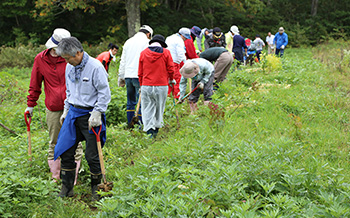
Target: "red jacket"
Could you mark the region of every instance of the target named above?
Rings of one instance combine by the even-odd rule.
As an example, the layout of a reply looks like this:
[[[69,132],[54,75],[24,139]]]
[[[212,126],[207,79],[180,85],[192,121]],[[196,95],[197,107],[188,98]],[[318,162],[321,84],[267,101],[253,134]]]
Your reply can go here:
[[[170,50],[163,48],[163,53],[158,53],[147,48],[141,52],[139,62],[139,67],[138,74],[140,85],[149,86],[167,86],[169,81],[173,79],[174,71],[174,64],[171,55]]]
[[[196,52],[196,50],[192,39],[186,39],[184,42],[186,48],[186,52],[185,54],[187,59],[190,59],[199,58]]]
[[[109,51],[105,51],[107,52],[102,52],[102,53],[98,55],[96,59],[97,59],[102,63],[108,73],[108,71],[109,65],[112,59],[112,56],[111,56]]]
[[[52,58],[57,60],[56,64],[50,61],[49,54],[49,49],[48,49],[41,52],[35,57],[31,75],[29,90],[29,94],[27,97],[27,103],[28,107],[33,107],[37,105],[37,101],[42,91],[41,92],[42,81],[44,81],[45,100],[45,104],[47,108],[51,111],[58,111],[63,110],[64,105],[64,101],[66,97],[65,73],[66,63],[62,57]]]

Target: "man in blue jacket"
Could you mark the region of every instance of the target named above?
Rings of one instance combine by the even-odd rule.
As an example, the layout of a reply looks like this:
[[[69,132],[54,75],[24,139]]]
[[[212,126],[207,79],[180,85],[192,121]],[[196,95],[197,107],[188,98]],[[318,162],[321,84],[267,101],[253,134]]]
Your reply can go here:
[[[284,53],[284,50],[288,43],[288,35],[284,32],[284,28],[282,27],[280,27],[278,33],[275,34],[274,43],[276,45],[276,49],[275,53],[278,57],[279,54],[281,58],[282,57]]]

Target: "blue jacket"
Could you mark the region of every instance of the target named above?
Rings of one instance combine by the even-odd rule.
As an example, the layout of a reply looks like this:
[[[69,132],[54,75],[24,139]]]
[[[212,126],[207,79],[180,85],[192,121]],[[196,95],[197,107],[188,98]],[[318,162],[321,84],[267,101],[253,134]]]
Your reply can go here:
[[[283,44],[286,47],[288,43],[288,36],[285,32],[282,34],[281,35],[278,31],[275,35],[274,40],[274,44],[276,44],[276,48],[279,49],[280,49]]]
[[[75,144],[76,140],[76,128],[74,124],[75,120],[79,117],[89,114],[90,110],[86,110],[77,108],[71,106],[60,130],[57,141],[54,151],[54,160],[55,160],[62,154],[69,149]],[[101,146],[103,146],[106,140],[106,120],[104,112],[102,115],[102,127],[100,136],[101,142]],[[99,127],[97,127],[93,129],[97,132],[99,131]],[[94,134],[92,130],[88,130],[90,134]]]

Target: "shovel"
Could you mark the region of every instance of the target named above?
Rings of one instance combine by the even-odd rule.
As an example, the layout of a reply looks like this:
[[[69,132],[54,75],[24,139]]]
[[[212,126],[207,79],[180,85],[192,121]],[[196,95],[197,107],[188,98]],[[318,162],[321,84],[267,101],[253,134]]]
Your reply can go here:
[[[192,91],[180,99],[177,103],[178,104],[180,104],[187,98],[195,91],[198,89],[199,85],[199,83]]]
[[[136,110],[134,116],[131,121],[129,125],[129,128],[133,128],[135,124],[139,123],[138,113],[140,108],[141,98],[141,92],[140,90],[138,101],[136,108]]]
[[[32,153],[31,140],[30,125],[31,121],[31,117],[29,116],[29,119],[27,116],[30,115],[29,111],[28,111],[24,113],[25,120],[27,128],[27,135],[28,147],[28,151],[29,161],[32,161],[32,156],[31,158]]]
[[[101,171],[103,178],[103,183],[99,184],[98,185],[98,190],[100,190],[104,192],[108,192],[108,191],[112,190],[113,186],[113,182],[107,182],[106,177],[104,162],[103,157],[101,144],[100,135],[102,129],[102,125],[101,125],[99,130],[97,134],[93,127],[92,130],[94,133],[96,137],[98,152],[100,163]]]

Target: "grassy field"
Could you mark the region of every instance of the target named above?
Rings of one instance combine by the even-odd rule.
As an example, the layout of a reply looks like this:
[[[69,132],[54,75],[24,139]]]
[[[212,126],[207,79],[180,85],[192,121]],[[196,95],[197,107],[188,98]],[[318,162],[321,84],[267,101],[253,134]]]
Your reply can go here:
[[[350,42],[328,42],[315,48],[287,49],[283,60],[267,56],[262,63],[230,72],[227,78],[215,93],[212,107],[205,107],[201,100],[196,115],[189,115],[189,104],[176,105],[180,115],[180,127],[178,129],[172,99],[168,99],[165,114],[165,127],[161,129],[157,140],[152,140],[136,128],[132,131],[126,130],[124,114],[126,99],[125,89],[117,87],[116,65],[111,65],[110,78],[113,100],[109,113],[108,140],[104,150],[107,180],[114,182],[114,187],[109,196],[94,204],[90,202],[89,167],[84,159],[73,199],[60,199],[56,197],[60,186],[50,181],[50,174],[47,162],[48,134],[45,124],[45,108],[43,95],[39,100],[40,112],[36,107],[32,125],[33,161],[28,163],[26,129],[23,117],[30,74],[30,69],[3,69],[0,73],[1,98],[0,111],[0,122],[15,131],[17,135],[11,134],[2,128],[0,132],[0,217],[211,217],[350,217],[349,113],[350,73]]]

